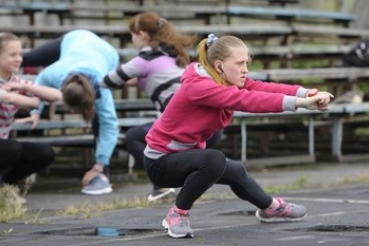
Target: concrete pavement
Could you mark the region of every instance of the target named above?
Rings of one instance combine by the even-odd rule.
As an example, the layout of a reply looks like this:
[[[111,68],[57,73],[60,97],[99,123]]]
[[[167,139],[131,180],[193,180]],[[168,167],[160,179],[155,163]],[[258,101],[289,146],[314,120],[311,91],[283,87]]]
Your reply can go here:
[[[29,217],[0,224],[0,245],[139,245],[281,245],[285,246],[300,245],[356,245],[369,245],[369,198],[369,175],[368,162],[342,164],[324,163],[255,172],[250,172],[267,190],[276,191],[275,196],[281,196],[290,202],[301,203],[307,207],[309,215],[305,221],[294,223],[275,223],[269,224],[261,223],[253,216],[256,210],[254,206],[235,197],[228,187],[218,185],[211,188],[195,205],[191,212],[190,221],[196,237],[189,239],[173,239],[168,237],[161,227],[161,222],[173,202],[162,202],[154,204],[145,204],[145,197],[152,187],[147,180],[114,183],[114,192],[108,195],[98,196],[87,196],[79,193],[79,179],[67,178],[63,180],[40,180],[26,196]],[[50,189],[51,181],[65,183],[54,189]],[[104,231],[111,232],[110,236],[96,235]]]

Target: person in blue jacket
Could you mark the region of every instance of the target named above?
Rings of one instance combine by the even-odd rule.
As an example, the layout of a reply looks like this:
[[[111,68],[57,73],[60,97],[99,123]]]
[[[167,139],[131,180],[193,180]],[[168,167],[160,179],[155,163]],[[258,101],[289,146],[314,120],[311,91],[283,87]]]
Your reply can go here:
[[[63,95],[63,102],[72,112],[81,113],[84,119],[88,122],[92,122],[92,128],[96,138],[95,163],[91,169],[86,172],[82,180],[83,187],[81,192],[85,194],[94,195],[106,194],[112,192],[112,188],[109,181],[108,168],[110,160],[117,143],[119,131],[118,126],[118,122],[112,94],[110,90],[99,86],[104,76],[119,65],[119,56],[115,48],[106,41],[95,34],[87,30],[73,30],[57,38],[49,40],[43,44],[23,54],[23,61],[22,66],[47,66],[36,76],[35,83],[42,85],[60,89]],[[23,120],[32,123],[33,128],[38,124],[43,106],[42,104],[38,109],[31,112],[31,116]]]

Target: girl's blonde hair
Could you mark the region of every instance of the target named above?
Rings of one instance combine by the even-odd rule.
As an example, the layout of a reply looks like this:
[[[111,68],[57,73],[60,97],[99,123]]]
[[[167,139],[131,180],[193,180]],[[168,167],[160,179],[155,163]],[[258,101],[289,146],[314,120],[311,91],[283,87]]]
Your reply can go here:
[[[21,39],[17,36],[11,33],[7,32],[0,32],[0,53],[3,52],[4,47],[4,43],[10,41],[17,41],[21,42]]]
[[[149,45],[154,49],[156,49],[161,45],[166,45],[169,49],[173,51],[176,58],[177,65],[181,67],[185,67],[190,61],[190,57],[185,50],[185,47],[189,47],[193,45],[197,40],[197,36],[188,35],[184,35],[179,33],[175,31],[174,27],[164,18],[160,16],[156,13],[151,11],[147,11],[139,14],[131,18],[129,22],[129,28],[130,32],[137,34],[141,31],[148,33],[150,37]]]
[[[81,113],[85,121],[91,121],[94,116],[94,111],[95,91],[92,86],[88,78],[84,76],[80,75],[73,75],[68,77],[65,82],[62,89],[63,98],[64,102],[68,107]]]
[[[215,70],[214,65],[215,61],[219,60],[222,61],[231,56],[232,52],[232,48],[237,47],[247,47],[245,43],[240,39],[234,36],[224,36],[219,38],[214,41],[209,45],[208,38],[203,39],[199,44],[197,48],[198,61],[202,64],[208,73],[209,73],[216,83],[223,85],[230,85],[223,76],[222,76]]]

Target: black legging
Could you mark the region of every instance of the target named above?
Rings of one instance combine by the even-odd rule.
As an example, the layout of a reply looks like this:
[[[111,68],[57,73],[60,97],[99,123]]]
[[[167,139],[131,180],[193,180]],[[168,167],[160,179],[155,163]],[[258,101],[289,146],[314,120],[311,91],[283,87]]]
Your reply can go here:
[[[187,210],[191,208],[196,200],[207,190],[215,184],[222,184],[229,185],[232,190],[237,196],[243,200],[247,200],[260,209],[268,208],[271,204],[273,198],[262,189],[257,183],[248,173],[245,167],[242,163],[227,159],[223,153],[217,150],[207,149],[198,149],[175,153],[167,154],[157,159],[151,159],[144,157],[145,168],[151,181],[156,185],[162,187],[183,187],[177,197],[176,204],[178,208]]]
[[[37,47],[28,52],[24,52],[22,56],[23,56],[23,61],[21,65],[21,67],[30,66],[46,66],[51,64],[59,59],[61,50],[60,48],[63,37],[64,36],[60,36],[60,37],[46,41],[45,43]]]
[[[143,160],[143,153],[146,146],[146,144],[145,137],[149,130],[152,126],[153,122],[149,123],[146,123],[146,124],[130,128],[126,131],[125,141],[125,145],[128,152],[129,153],[134,157],[135,161],[139,166],[143,168],[144,167]],[[207,143],[207,148],[212,148],[216,146],[219,142],[222,136],[222,131],[217,131],[211,138],[207,140],[206,145]]]
[[[22,143],[17,141],[13,139],[0,139],[0,155],[1,157],[0,172],[2,175],[2,179],[5,183],[14,185],[19,181],[35,172],[39,171],[48,166],[54,161],[55,154],[51,146],[46,144],[34,143]]]

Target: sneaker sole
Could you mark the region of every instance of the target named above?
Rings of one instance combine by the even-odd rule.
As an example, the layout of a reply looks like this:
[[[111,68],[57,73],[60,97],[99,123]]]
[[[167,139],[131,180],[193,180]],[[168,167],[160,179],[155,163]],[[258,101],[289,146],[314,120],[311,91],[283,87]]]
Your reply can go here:
[[[159,199],[164,198],[164,197],[169,195],[173,193],[173,194],[175,193],[175,189],[173,188],[172,188],[167,191],[156,196],[154,196],[150,194],[147,199],[147,200],[151,202],[154,201],[158,200]]]
[[[94,190],[96,191],[90,190],[92,191],[84,190],[82,188],[81,193],[89,195],[97,195],[108,194],[112,192],[112,188],[110,187],[105,188],[100,190]]]
[[[168,225],[165,219],[162,221],[162,225],[167,232],[170,237],[175,238],[193,238],[193,234],[192,233],[180,234],[176,234],[174,233],[170,230]]]
[[[275,217],[267,219],[260,216],[258,210],[255,215],[260,221],[260,222],[264,223],[281,222],[298,222],[306,218],[307,216],[307,214],[306,214],[302,217],[297,218],[279,217]]]

